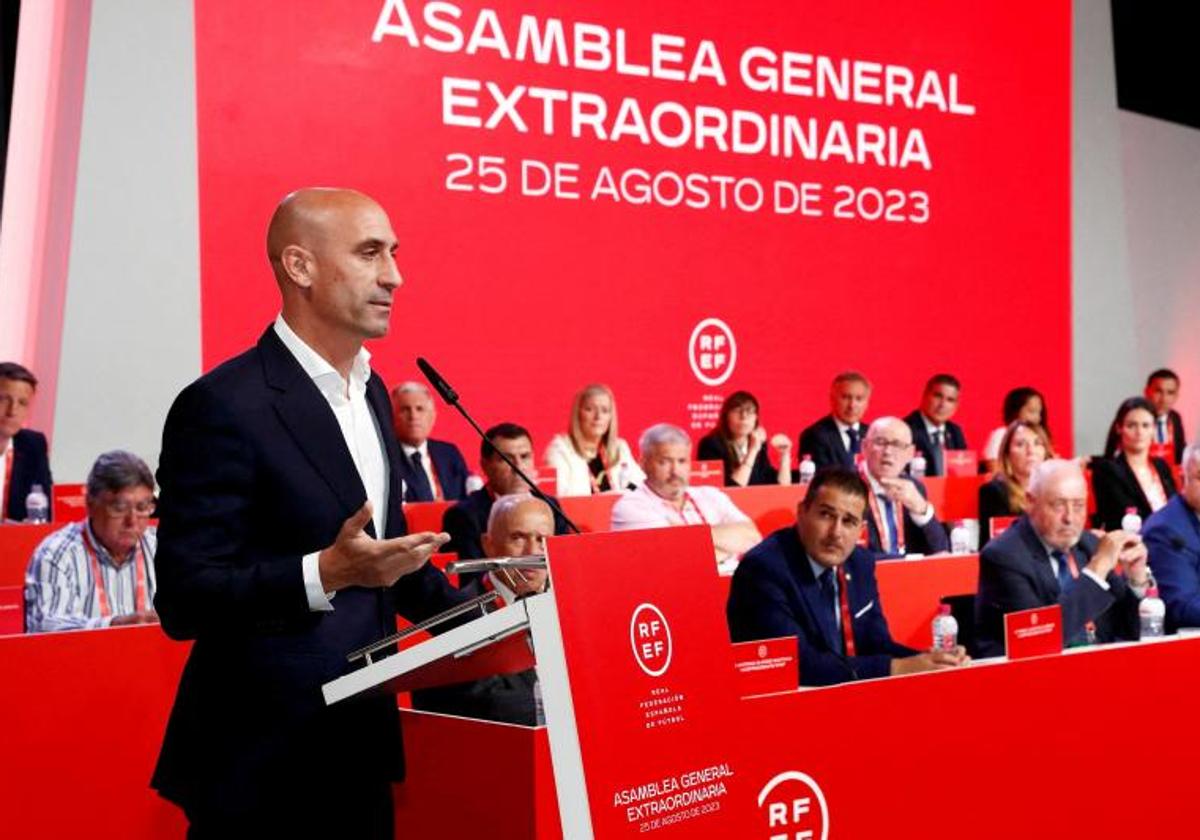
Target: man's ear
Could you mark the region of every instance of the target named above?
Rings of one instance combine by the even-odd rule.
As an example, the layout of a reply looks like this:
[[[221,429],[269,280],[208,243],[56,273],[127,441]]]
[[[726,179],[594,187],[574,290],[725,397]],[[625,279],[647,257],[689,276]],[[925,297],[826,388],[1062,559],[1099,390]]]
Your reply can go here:
[[[281,263],[284,271],[291,282],[304,289],[310,288],[312,284],[315,261],[313,254],[308,250],[298,245],[287,245],[281,253]]]
[[[485,533],[481,535],[481,543],[485,556],[492,556],[493,541],[490,533]]]

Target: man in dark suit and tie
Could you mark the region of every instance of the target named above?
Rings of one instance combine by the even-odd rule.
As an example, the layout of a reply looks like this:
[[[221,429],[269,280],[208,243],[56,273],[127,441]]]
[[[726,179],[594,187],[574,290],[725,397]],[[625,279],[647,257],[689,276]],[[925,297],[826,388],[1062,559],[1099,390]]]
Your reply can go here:
[[[933,505],[928,501],[924,484],[917,479],[901,474],[914,454],[910,427],[897,417],[881,417],[871,423],[865,439],[865,458],[860,469],[868,487],[867,530],[867,547],[878,555],[896,557],[911,554],[929,554],[946,551],[950,548],[946,529],[938,519]]]
[[[956,377],[942,372],[930,378],[925,385],[920,408],[912,412],[904,418],[912,431],[913,443],[926,462],[926,476],[942,476],[946,474],[944,453],[948,450],[965,450],[967,446],[962,428],[951,420],[959,405],[960,384]]]
[[[405,487],[404,498],[406,502],[420,502],[461,499],[465,497],[468,471],[463,455],[454,444],[429,438],[436,420],[436,410],[432,396],[425,386],[416,382],[404,382],[394,388],[391,393],[395,433],[402,450],[401,475]]]
[[[396,612],[416,622],[464,599],[427,560],[449,538],[440,533],[405,534],[396,443],[386,389],[371,367],[362,341],[387,334],[394,293],[402,282],[394,258],[397,242],[386,213],[372,198],[350,190],[304,189],[285,197],[273,215],[267,235],[267,252],[282,298],[282,312],[251,349],[190,384],[176,399],[165,423],[158,481],[160,485],[156,609],[169,636],[194,641],[177,693],[152,785],[183,808],[190,821],[189,837],[393,837],[391,783],[404,773],[396,698],[387,694],[325,706],[321,685],[350,671],[345,655],[394,632]]]
[[[872,385],[863,374],[853,371],[846,371],[837,375],[832,383],[830,392],[831,414],[804,429],[799,438],[800,459],[809,454],[817,468],[836,465],[851,468],[855,466],[857,456],[861,453],[864,430],[863,418],[868,408]]]
[[[1182,464],[1183,452],[1187,444],[1181,415],[1172,408],[1179,397],[1180,383],[1178,375],[1172,370],[1163,368],[1152,372],[1148,378],[1145,389],[1145,397],[1153,405],[1155,412],[1155,441],[1167,450],[1169,454],[1162,456],[1171,463]]]
[[[21,522],[27,518],[26,500],[34,485],[40,485],[48,500],[51,495],[52,483],[46,438],[42,433],[23,428],[36,392],[37,379],[29,370],[17,363],[3,361],[0,365],[0,519]]]
[[[1146,520],[1142,532],[1149,554],[1149,563],[1166,606],[1166,632],[1174,632],[1183,627],[1200,627],[1200,444],[1194,443],[1185,448],[1182,461],[1183,483],[1180,493]]]
[[[997,538],[990,541],[981,553],[976,608],[977,639],[980,656],[997,656],[1005,653],[1003,617],[1006,613],[1058,604],[1062,609],[1062,630],[1064,645],[1084,642],[1086,624],[1094,623],[1097,641],[1135,640],[1139,637],[1138,603],[1150,584],[1146,548],[1138,535],[1115,530],[1100,538],[1084,530],[1087,513],[1087,483],[1077,462],[1055,459],[1041,463],[1035,470],[1027,494],[1029,512]],[[1124,568],[1124,576],[1115,573],[1118,563]]]
[[[798,509],[796,525],[779,529],[744,555],[733,577],[727,607],[727,619],[733,641],[746,641],[795,635],[799,638],[800,684],[823,685],[954,667],[968,661],[963,648],[921,653],[897,643],[891,638],[874,574],[875,560],[871,553],[856,546],[866,508],[868,489],[856,471],[835,467],[818,471]]]

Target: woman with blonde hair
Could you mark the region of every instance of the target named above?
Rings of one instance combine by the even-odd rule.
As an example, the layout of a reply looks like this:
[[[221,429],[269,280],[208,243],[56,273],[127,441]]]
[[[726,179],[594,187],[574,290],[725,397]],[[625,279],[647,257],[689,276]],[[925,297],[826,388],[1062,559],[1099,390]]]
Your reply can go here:
[[[552,439],[544,455],[545,464],[557,470],[557,496],[567,496],[626,490],[642,482],[646,477],[636,462],[626,441],[618,436],[617,412],[613,392],[604,384],[591,384],[577,393],[573,399],[568,434],[559,434]]]
[[[1015,516],[1025,513],[1027,508],[1027,491],[1034,469],[1042,462],[1055,456],[1049,437],[1040,424],[1018,419],[1009,424],[1001,440],[998,452],[998,470],[992,479],[979,487],[980,549],[990,540],[990,523],[993,518]]]

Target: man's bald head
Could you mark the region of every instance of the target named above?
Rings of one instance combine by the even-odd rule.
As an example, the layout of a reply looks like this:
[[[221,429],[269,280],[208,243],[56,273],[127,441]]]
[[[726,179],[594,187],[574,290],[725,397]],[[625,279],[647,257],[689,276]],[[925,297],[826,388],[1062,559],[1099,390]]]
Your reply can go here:
[[[277,206],[268,225],[267,236],[267,255],[277,278],[281,283],[287,276],[283,266],[285,250],[290,246],[297,246],[309,251],[318,251],[324,244],[333,218],[359,208],[372,208],[382,212],[382,208],[371,198],[357,191],[341,188],[312,187],[299,189],[285,196]]]
[[[279,202],[268,227],[266,250],[281,291],[284,320],[311,346],[343,360],[338,365],[346,367],[365,339],[381,337],[387,333],[393,294],[402,282],[393,257],[398,244],[385,210],[372,198],[350,189],[308,188],[295,191]]]

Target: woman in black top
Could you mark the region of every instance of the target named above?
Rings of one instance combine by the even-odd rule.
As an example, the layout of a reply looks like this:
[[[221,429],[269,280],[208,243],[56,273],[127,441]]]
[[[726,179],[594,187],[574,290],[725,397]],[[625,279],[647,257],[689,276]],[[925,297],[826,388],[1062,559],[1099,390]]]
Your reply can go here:
[[[725,399],[721,408],[717,426],[698,442],[697,460],[720,460],[724,463],[725,486],[741,486],[791,483],[791,440],[785,435],[778,435],[771,443],[779,452],[780,464],[778,469],[772,467],[766,451],[767,435],[759,424],[759,406],[755,397],[746,391],[737,391]]]
[[[1167,502],[1177,491],[1172,469],[1164,460],[1150,455],[1155,433],[1155,413],[1152,405],[1142,397],[1133,397],[1124,401],[1119,408],[1109,433],[1105,459],[1097,459],[1092,462],[1092,481],[1097,511],[1094,524],[1106,530],[1120,529],[1122,519],[1129,508],[1134,508],[1143,521]]]
[[[1000,443],[997,474],[979,488],[980,549],[990,540],[990,526],[992,518],[1019,516],[1026,512],[1027,505],[1026,494],[1034,469],[1046,459],[1054,457],[1048,436],[1040,425],[1022,420],[1017,420],[1009,425]]]

